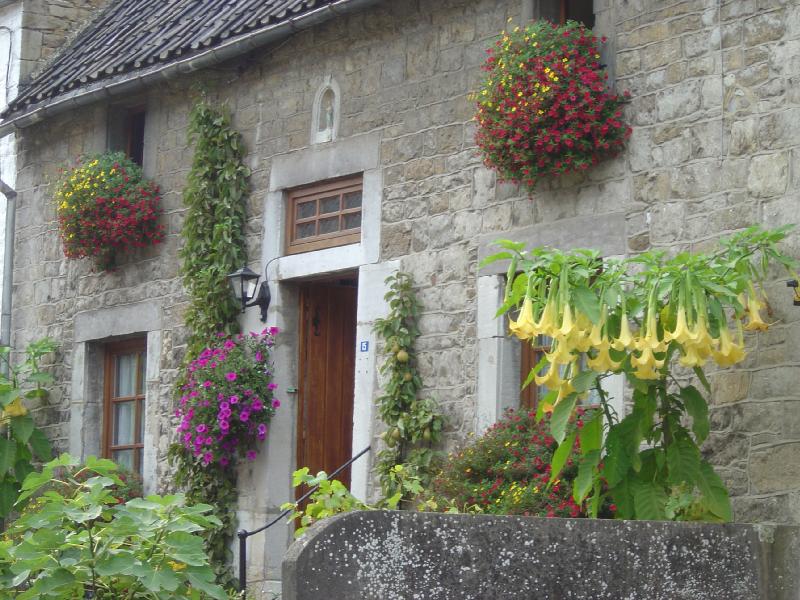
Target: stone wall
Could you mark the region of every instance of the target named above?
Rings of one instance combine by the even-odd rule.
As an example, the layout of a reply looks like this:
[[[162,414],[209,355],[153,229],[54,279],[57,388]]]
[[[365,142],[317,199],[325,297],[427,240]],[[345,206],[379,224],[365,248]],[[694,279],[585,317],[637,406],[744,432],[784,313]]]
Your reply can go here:
[[[614,600],[623,599],[670,600],[796,600],[800,591],[800,528],[793,526],[767,526],[533,518],[478,515],[450,515],[379,511],[342,514],[315,525],[288,550],[283,569],[283,600],[411,600],[484,600],[490,598],[556,600]]]
[[[24,78],[41,68],[53,54],[75,35],[80,28],[101,8],[107,4],[108,0],[23,0],[22,4],[23,16],[23,43],[20,54],[21,74]]]
[[[477,85],[485,48],[510,17],[519,18],[521,3],[496,0],[450,0],[434,3],[398,0],[296,34],[287,42],[195,76],[168,81],[142,95],[148,103],[145,171],[162,186],[168,233],[164,245],[136,254],[114,274],[94,274],[89,263],[63,260],[49,185],[61,164],[83,152],[104,149],[107,107],[94,105],[24,130],[20,144],[18,222],[13,325],[17,347],[40,335],[50,335],[62,343],[54,365],[60,383],[38,416],[61,447],[67,445],[75,314],[152,299],[162,310],[159,396],[149,408],[160,421],[158,478],[166,482],[163,456],[170,434],[171,384],[182,356],[185,332],[181,325],[185,299],[176,271],[183,210],[180,197],[192,156],[185,137],[193,85],[202,80],[213,98],[227,103],[244,137],[253,174],[247,230],[249,254],[255,266],[264,236],[276,235],[261,217],[274,157],[309,145],[312,101],[326,76],[333,75],[341,89],[340,139],[368,132],[379,135],[383,191],[381,261],[398,260],[415,278],[424,307],[418,351],[426,392],[439,400],[448,418],[449,447],[475,429],[479,353],[476,328],[479,239],[510,237],[541,227],[556,230],[598,217],[621,216],[620,229],[602,233],[607,238],[624,239],[631,254],[653,247],[673,251],[705,247],[718,236],[753,223],[780,225],[798,218],[797,78],[800,74],[800,7],[746,1],[597,1],[598,22],[616,46],[616,86],[634,93],[625,115],[635,129],[627,154],[584,174],[542,185],[532,199],[514,186],[498,183],[475,153],[473,109],[465,94]],[[774,329],[747,339],[754,351],[742,366],[714,374],[713,432],[707,450],[735,494],[736,519],[800,522],[800,400],[796,381],[799,373],[800,315],[782,282],[772,284]],[[791,235],[786,248],[800,255],[797,234]],[[581,246],[581,235],[572,235],[572,244]]]

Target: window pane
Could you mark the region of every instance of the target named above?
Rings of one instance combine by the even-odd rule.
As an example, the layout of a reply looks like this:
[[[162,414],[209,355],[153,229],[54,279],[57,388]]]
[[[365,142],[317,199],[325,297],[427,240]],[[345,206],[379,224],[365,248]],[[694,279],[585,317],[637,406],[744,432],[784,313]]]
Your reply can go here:
[[[116,357],[116,383],[114,393],[114,397],[124,397],[136,395],[137,365],[137,354],[127,354],[125,355],[120,355]]]
[[[316,214],[316,200],[298,203],[296,207],[296,220],[304,219],[314,217]]]
[[[134,437],[135,423],[135,404],[132,400],[131,402],[122,402],[113,404],[113,425],[112,445],[116,446],[123,445],[130,445],[135,443]]]
[[[344,215],[344,229],[355,229],[361,227],[361,212]]]
[[[357,208],[362,206],[362,193],[359,189],[359,191],[350,192],[344,195],[344,209],[348,209]]]
[[[339,216],[331,218],[319,220],[319,233],[320,235],[329,233],[333,233],[339,231]]]
[[[130,449],[125,450],[120,450],[112,452],[112,460],[121,466],[129,470],[133,470],[134,463],[133,462],[133,456],[134,450]]]
[[[332,213],[339,212],[340,208],[340,200],[339,196],[330,197],[324,198],[320,200],[320,214],[328,214]]]
[[[296,225],[296,232],[295,239],[301,239],[316,236],[316,223],[314,222],[307,223]]]

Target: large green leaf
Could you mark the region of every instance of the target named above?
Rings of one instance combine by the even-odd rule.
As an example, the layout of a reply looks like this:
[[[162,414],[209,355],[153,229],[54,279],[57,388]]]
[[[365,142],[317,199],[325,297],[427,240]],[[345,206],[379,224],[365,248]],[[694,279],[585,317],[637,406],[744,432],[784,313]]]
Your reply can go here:
[[[551,462],[551,473],[550,482],[555,481],[558,477],[571,453],[577,433],[572,431],[559,445],[553,455]]]
[[[566,430],[569,419],[573,412],[577,399],[577,393],[570,393],[555,405],[551,418],[551,434],[559,445],[563,441],[566,435]]]
[[[603,414],[598,410],[590,420],[584,422],[582,427],[578,431],[581,449],[581,453],[585,455],[593,451],[598,450],[602,447],[603,429]]]
[[[596,450],[589,453],[585,456],[580,461],[576,478],[573,485],[573,497],[576,502],[580,504],[584,500],[594,484],[596,476],[596,470],[601,457],[599,450]]]
[[[25,415],[11,418],[10,422],[12,431],[16,439],[23,444],[27,443],[34,429],[34,423],[32,417],[28,414]]]
[[[123,553],[121,553],[111,556],[106,556],[97,561],[95,569],[98,575],[102,576],[123,575],[131,575],[136,567],[139,563],[135,557],[127,552]]]
[[[712,466],[704,460],[700,467],[700,474],[697,480],[697,485],[703,495],[704,502],[708,509],[722,521],[727,522],[732,521],[732,514],[729,496],[726,488],[722,481],[714,471]]]
[[[17,445],[15,441],[0,436],[0,477],[2,477],[13,467],[16,456]]]
[[[665,509],[667,500],[667,495],[663,488],[658,483],[634,481],[631,485],[633,496],[634,506],[637,520],[663,520],[666,515]]]
[[[705,399],[694,386],[688,386],[680,389],[680,396],[688,413],[692,419],[692,429],[697,439],[699,445],[707,438],[710,430],[708,405]]]
[[[699,450],[693,442],[686,437],[675,440],[667,446],[666,455],[666,460],[669,472],[668,476],[670,483],[677,485],[683,482],[688,483],[691,488],[700,476],[700,454]]]
[[[571,290],[572,295],[576,308],[587,316],[594,323],[599,323],[600,319],[600,304],[596,294],[586,287],[576,287]]]
[[[5,518],[10,512],[18,496],[18,488],[16,482],[9,478],[0,481],[0,518]]]
[[[598,373],[591,370],[587,370],[579,373],[570,380],[574,388],[576,393],[580,394],[585,392],[594,387],[597,381]]]
[[[31,434],[29,439],[29,443],[35,455],[42,461],[49,461],[52,457],[52,449],[49,441],[41,430],[36,427]]]

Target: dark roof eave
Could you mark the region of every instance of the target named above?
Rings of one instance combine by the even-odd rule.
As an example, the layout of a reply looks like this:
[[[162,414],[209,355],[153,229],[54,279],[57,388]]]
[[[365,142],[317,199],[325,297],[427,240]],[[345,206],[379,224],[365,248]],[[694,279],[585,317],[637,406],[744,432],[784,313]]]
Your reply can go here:
[[[197,54],[165,64],[154,66],[148,69],[140,69],[82,87],[32,105],[0,122],[0,138],[17,129],[24,128],[71,109],[90,104],[101,99],[137,91],[161,79],[189,73],[226,61],[260,47],[287,38],[293,33],[321,23],[337,15],[357,10],[377,3],[382,0],[338,0],[302,15],[228,41]]]

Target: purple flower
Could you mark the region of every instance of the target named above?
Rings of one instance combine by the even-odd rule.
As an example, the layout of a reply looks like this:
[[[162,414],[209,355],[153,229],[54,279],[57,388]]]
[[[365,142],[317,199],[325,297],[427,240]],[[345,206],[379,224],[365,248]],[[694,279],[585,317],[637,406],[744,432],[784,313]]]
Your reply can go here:
[[[196,428],[196,432],[199,433],[205,433],[208,429],[206,425],[201,423]]]
[[[246,456],[247,460],[252,461],[256,460],[257,454],[255,450],[248,450],[246,454]]]
[[[220,410],[229,410],[230,408],[230,406],[228,402],[222,401],[219,406],[220,408]]]
[[[203,382],[202,385],[204,388],[208,388],[212,385],[211,381],[207,380]]]
[[[221,431],[225,432],[229,431],[230,427],[229,421],[225,420],[226,419],[221,419],[219,423],[220,429]]]
[[[219,464],[224,467],[228,465],[230,461],[229,460],[226,456],[221,456],[219,460]]]
[[[258,411],[262,410],[263,406],[263,404],[261,400],[257,398],[253,400],[252,405],[252,410],[257,411]]]
[[[233,395],[229,397],[229,400],[230,404],[234,405],[238,403],[239,402],[239,398],[237,395]]]
[[[278,399],[274,399],[272,402],[273,409],[274,408],[276,408],[280,407],[280,402]]]
[[[261,352],[260,351],[255,353],[255,360],[259,362],[263,360],[263,356]]]
[[[236,381],[237,377],[237,373],[233,372],[229,372],[225,374],[225,378],[230,382]]]
[[[265,436],[267,432],[267,425],[263,423],[260,423],[257,428],[257,432],[259,436]]]
[[[226,340],[223,345],[223,346],[227,351],[236,347],[236,345],[233,341],[229,340]]]
[[[272,391],[278,388],[278,385],[274,383],[269,383],[268,385],[268,389]]]
[[[207,452],[203,455],[202,462],[205,467],[213,461],[213,453],[211,452]]]
[[[247,422],[249,419],[250,414],[248,410],[244,410],[240,413],[239,417],[242,422]]]

